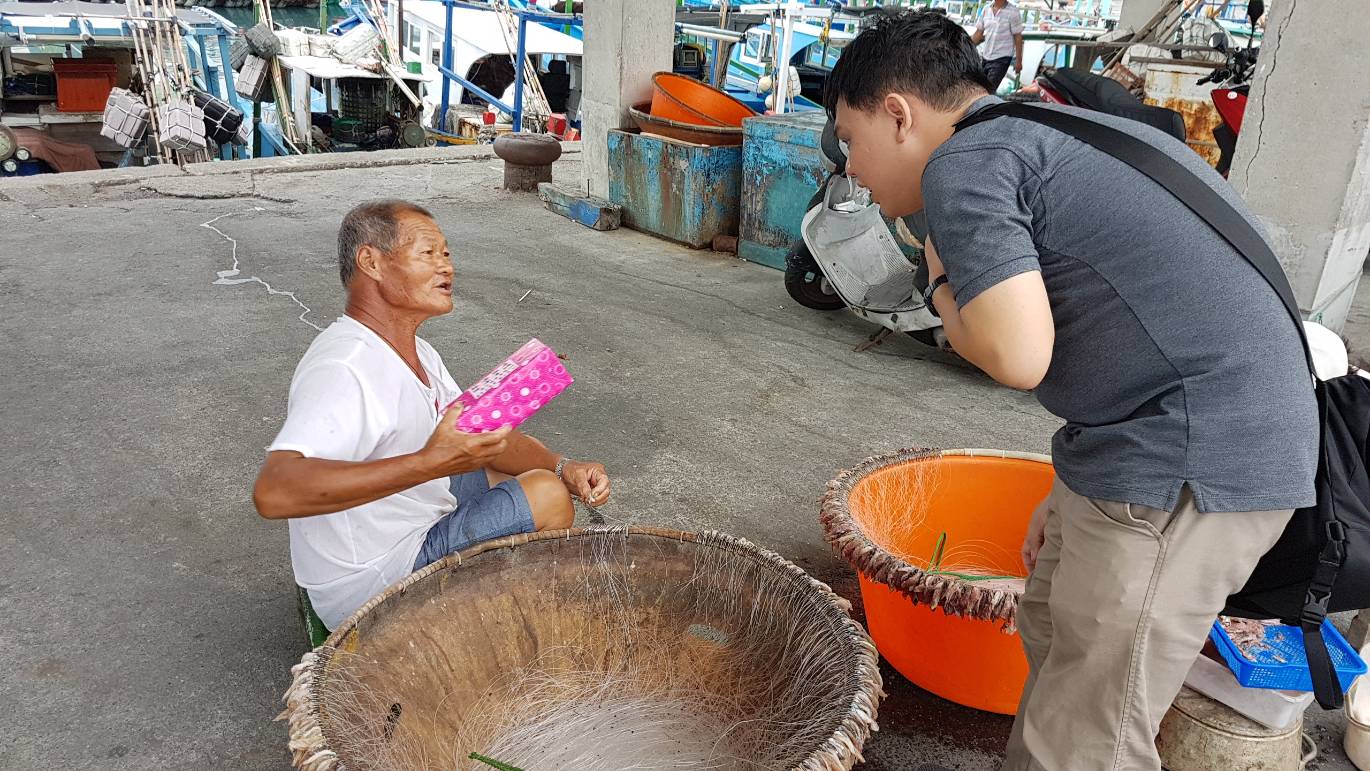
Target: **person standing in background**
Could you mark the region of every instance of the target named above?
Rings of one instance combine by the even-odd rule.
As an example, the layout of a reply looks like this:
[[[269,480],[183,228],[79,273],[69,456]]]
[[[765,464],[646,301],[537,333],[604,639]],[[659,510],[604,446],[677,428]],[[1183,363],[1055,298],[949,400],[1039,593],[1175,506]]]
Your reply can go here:
[[[990,93],[995,93],[1010,68],[1022,75],[1023,62],[1023,32],[1024,26],[1019,8],[1005,0],[995,0],[981,9],[971,41],[977,46],[984,44],[982,55],[985,73],[991,85]]]

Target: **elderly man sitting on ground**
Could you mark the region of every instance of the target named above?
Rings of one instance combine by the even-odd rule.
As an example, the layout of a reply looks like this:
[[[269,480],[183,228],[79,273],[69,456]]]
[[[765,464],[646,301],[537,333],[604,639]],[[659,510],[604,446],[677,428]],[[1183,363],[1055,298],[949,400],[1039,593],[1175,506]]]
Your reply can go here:
[[[595,506],[608,499],[610,484],[603,465],[570,460],[514,429],[467,435],[455,427],[460,408],[440,412],[461,392],[434,347],[415,335],[422,322],[453,310],[454,268],[444,235],[428,210],[402,201],[381,201],[360,205],[346,215],[339,234],[340,274],[347,293],[346,314],[317,336],[293,374],[285,423],[272,445],[255,485],[254,502],[263,518],[290,519],[291,555],[297,582],[306,589],[318,617],[331,629],[388,585],[452,552],[481,541],[512,534],[569,527],[573,520],[572,494]]]

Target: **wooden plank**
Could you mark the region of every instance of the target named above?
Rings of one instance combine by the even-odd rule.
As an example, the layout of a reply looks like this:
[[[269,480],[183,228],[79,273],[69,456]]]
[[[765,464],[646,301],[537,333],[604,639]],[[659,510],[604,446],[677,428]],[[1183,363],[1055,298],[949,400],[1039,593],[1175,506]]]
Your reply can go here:
[[[538,187],[538,193],[546,208],[594,230],[605,231],[618,229],[621,224],[621,207],[606,200],[582,194],[579,190],[569,190],[551,183],[541,183]]]

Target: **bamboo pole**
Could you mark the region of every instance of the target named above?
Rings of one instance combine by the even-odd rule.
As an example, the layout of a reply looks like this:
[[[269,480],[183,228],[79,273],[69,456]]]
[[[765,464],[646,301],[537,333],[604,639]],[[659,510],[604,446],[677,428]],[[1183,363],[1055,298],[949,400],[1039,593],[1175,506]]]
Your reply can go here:
[[[155,74],[147,45],[144,28],[145,24],[138,12],[137,0],[127,0],[126,5],[136,62],[143,85],[143,100],[149,111],[149,122],[148,127],[152,134],[154,146],[159,162],[168,164],[172,161],[168,150],[163,147],[160,138],[160,121],[157,114],[157,101],[155,93]]]

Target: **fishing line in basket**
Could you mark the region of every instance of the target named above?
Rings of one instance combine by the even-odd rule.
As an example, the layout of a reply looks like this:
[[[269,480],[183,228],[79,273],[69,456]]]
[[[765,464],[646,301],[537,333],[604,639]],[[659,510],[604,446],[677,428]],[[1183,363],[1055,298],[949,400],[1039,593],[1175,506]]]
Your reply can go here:
[[[904,484],[866,484],[852,492],[851,515],[872,543],[910,565],[933,575],[945,575],[969,581],[1021,580],[1023,568],[1018,553],[988,540],[970,539],[955,542],[949,541],[946,532],[932,528],[927,523],[929,509],[943,483],[944,468],[941,463],[914,461],[905,467]],[[917,549],[913,544],[924,544],[934,540],[932,548]],[[902,516],[890,516],[887,512],[903,512]]]
[[[562,644],[542,649],[537,657],[488,683],[454,732],[439,749],[420,747],[403,730],[403,719],[430,719],[438,716],[400,715],[386,694],[364,682],[408,675],[386,663],[337,650],[331,652],[327,704],[332,726],[347,726],[346,736],[328,736],[349,771],[381,771],[491,769],[473,753],[523,771],[624,771],[794,768],[842,722],[851,705],[833,703],[832,696],[851,684],[829,662],[831,651],[813,618],[823,615],[798,584],[781,582],[754,558],[723,548],[700,549],[676,591],[690,591],[695,620],[682,630],[640,623],[637,613],[650,603],[633,579],[639,561],[652,558],[651,552],[629,551],[626,531],[580,541],[584,605],[602,621]],[[736,620],[725,630],[697,620],[722,617]],[[738,672],[735,661],[764,661],[765,665]],[[719,678],[727,678],[728,688],[719,688]]]

